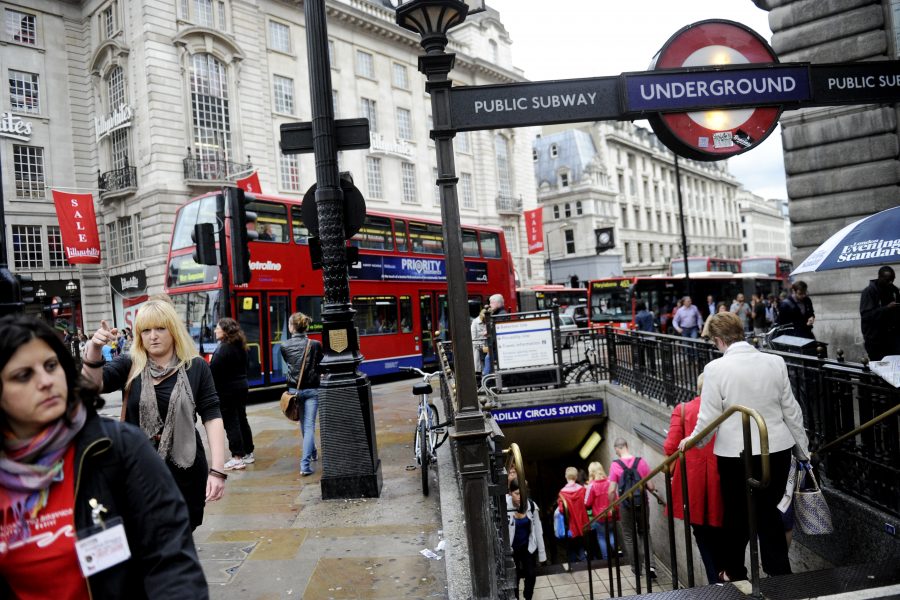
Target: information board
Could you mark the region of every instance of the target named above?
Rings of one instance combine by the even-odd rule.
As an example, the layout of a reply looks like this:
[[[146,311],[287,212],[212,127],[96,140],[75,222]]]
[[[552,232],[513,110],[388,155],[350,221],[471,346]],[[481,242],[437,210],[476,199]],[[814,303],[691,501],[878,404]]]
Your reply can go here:
[[[495,322],[498,368],[502,370],[528,368],[555,364],[554,353],[552,323],[550,318],[540,318],[501,322]]]

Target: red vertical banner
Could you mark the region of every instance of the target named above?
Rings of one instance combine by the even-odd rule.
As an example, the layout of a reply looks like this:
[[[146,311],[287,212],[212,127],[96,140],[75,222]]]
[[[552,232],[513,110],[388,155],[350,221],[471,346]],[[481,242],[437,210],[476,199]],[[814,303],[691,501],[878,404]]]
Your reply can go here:
[[[544,250],[542,214],[543,209],[539,207],[528,211],[524,211],[525,223],[527,232],[528,252],[530,254],[541,252]]]
[[[261,188],[258,176],[258,172],[255,171],[246,177],[241,179],[237,179],[235,183],[240,188],[249,193],[261,193]]]
[[[74,194],[52,189],[53,198],[58,218],[66,259],[71,264],[99,264],[101,260],[100,245],[92,194]]]

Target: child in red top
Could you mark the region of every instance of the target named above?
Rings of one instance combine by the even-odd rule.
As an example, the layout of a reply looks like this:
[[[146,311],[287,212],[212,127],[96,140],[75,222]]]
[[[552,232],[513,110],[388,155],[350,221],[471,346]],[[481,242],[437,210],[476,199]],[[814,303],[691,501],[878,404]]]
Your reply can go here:
[[[591,510],[592,519],[596,517],[609,507],[609,489],[610,483],[602,466],[599,462],[591,462],[588,469],[590,480],[584,502],[585,506]],[[620,518],[616,508],[613,512],[594,522],[592,528],[596,533],[602,559],[609,560],[608,547],[615,547],[615,522]],[[607,535],[611,545],[607,545]]]
[[[586,556],[583,534],[584,527],[588,525],[588,519],[584,501],[586,491],[584,486],[577,483],[578,471],[573,467],[568,467],[565,472],[567,483],[559,492],[558,507],[561,513],[565,515],[571,537],[566,537],[567,554],[569,563],[585,560]]]

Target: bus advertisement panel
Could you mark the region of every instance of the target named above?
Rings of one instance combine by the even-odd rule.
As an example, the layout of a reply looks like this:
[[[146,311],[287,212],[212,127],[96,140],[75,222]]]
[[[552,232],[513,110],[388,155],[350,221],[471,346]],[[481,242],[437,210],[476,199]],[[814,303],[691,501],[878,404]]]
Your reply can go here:
[[[280,345],[289,335],[286,322],[293,312],[300,311],[312,317],[310,332],[315,338],[322,329],[323,272],[311,269],[307,230],[302,220],[299,200],[261,195],[246,208],[257,214],[256,228],[261,238],[250,243],[251,283],[222,290],[218,266],[198,265],[192,258],[194,247],[190,235],[196,223],[215,222],[215,193],[191,200],[179,209],[170,245],[165,291],[172,297],[202,355],[210,355],[216,347],[213,331],[227,304],[248,338],[248,377],[252,390],[284,386],[286,369],[281,360]],[[397,372],[401,366],[423,366],[437,361],[436,342],[450,340],[444,240],[440,223],[393,214],[369,212],[361,230],[348,242],[360,249],[359,261],[349,268],[351,300],[364,359],[360,369],[371,376]],[[501,229],[463,226],[462,235],[470,313],[474,317],[492,294],[502,294],[510,311],[516,310],[513,266]]]
[[[688,257],[688,262],[689,272],[692,277],[694,273],[708,272],[723,272],[736,273],[741,271],[740,260],[705,256],[698,256],[696,257]],[[685,271],[684,258],[673,258],[670,262],[669,275],[683,275]]]

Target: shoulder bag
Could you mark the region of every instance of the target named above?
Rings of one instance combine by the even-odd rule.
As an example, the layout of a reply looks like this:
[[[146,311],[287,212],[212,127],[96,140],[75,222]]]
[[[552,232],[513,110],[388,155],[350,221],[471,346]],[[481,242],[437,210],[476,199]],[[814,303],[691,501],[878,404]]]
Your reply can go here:
[[[808,535],[825,535],[833,532],[833,525],[831,513],[824,496],[815,477],[811,465],[797,464],[797,486],[793,494],[795,519],[802,532]],[[807,475],[811,483],[807,484]]]
[[[299,422],[302,418],[302,409],[298,398],[298,394],[294,394],[289,391],[282,392],[280,403],[281,410],[285,417],[292,421]],[[300,365],[300,370],[297,381],[297,389],[299,390],[302,384],[305,368],[307,355],[309,351],[311,340],[307,340],[302,357]]]

